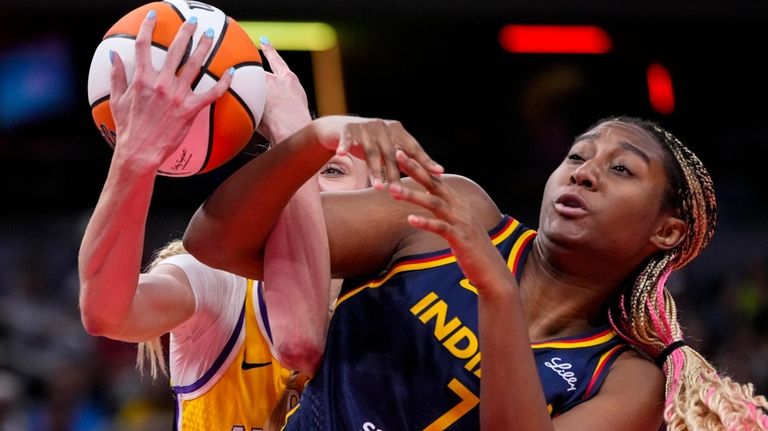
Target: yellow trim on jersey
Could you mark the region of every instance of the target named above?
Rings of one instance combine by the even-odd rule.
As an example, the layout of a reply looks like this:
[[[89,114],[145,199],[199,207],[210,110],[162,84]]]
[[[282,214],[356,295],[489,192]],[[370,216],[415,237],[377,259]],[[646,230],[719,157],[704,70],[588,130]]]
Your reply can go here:
[[[620,349],[624,348],[625,346],[620,344],[605,352],[601,355],[590,379],[590,382],[587,388],[587,392],[584,393],[588,395],[592,388],[597,377],[603,372],[603,368],[607,360],[611,357]]]
[[[586,347],[594,346],[605,343],[615,337],[616,333],[612,330],[607,330],[590,338],[582,339],[534,343],[531,343],[531,348],[535,349],[546,348],[559,348],[564,349]]]
[[[363,290],[369,288],[377,288],[381,286],[397,274],[407,271],[422,270],[449,264],[456,261],[456,257],[451,254],[441,258],[432,259],[428,258],[422,261],[410,262],[405,262],[395,265],[384,277],[354,289],[339,297],[336,302],[336,307],[351,297]],[[491,239],[494,246],[502,242],[511,235],[520,223],[515,219],[511,219],[511,222],[500,232]]]
[[[509,255],[507,263],[509,268],[514,272],[515,268],[514,267],[515,262],[518,260],[518,256],[521,248],[523,244],[527,242],[528,238],[536,234],[536,231],[532,230],[528,230],[523,233],[520,236],[515,242],[513,246]]]

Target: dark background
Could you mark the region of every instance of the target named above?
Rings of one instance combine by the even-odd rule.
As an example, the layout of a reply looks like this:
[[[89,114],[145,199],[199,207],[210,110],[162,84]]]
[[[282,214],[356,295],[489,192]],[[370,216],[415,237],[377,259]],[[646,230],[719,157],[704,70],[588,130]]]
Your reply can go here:
[[[764,57],[768,49],[768,3],[761,1],[518,1],[293,1],[249,2],[229,0],[210,2],[238,20],[326,21],[338,31],[348,109],[353,114],[399,119],[448,171],[469,176],[485,188],[504,211],[535,227],[542,185],[572,138],[602,116],[626,114],[657,120],[690,146],[711,170],[719,200],[720,225],[712,243],[700,258],[670,280],[690,340],[725,373],[768,392],[768,296],[766,276],[767,239],[768,83]],[[59,420],[74,429],[149,429],[151,419],[166,427],[169,397],[164,383],[154,384],[132,372],[133,346],[85,336],[78,319],[76,257],[82,231],[105,178],[112,151],[98,134],[91,118],[85,89],[90,59],[104,32],[122,15],[146,2],[138,1],[37,0],[17,1],[0,0],[0,187],[3,200],[0,225],[0,423],[20,424],[18,429],[33,429],[36,422]],[[613,37],[613,51],[605,55],[523,55],[504,52],[497,41],[500,27],[509,24],[598,24]],[[213,173],[187,178],[159,178],[151,209],[146,254],[182,233],[192,212],[225,176],[249,159],[244,153]],[[668,116],[655,113],[648,102],[645,71],[655,61],[669,69],[676,93],[676,110]],[[281,53],[303,82],[314,105],[310,55],[303,52]],[[42,108],[19,117],[26,88],[50,88]],[[42,58],[42,66],[19,67]]]

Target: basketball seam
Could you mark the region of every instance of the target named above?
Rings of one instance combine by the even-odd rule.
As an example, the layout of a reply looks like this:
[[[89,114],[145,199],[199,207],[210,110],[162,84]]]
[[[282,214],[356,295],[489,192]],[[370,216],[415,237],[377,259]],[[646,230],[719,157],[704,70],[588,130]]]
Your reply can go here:
[[[179,17],[182,21],[183,22],[187,20],[187,19],[179,9],[175,7],[176,6],[171,3],[166,1],[163,1],[163,3],[167,4]]]
[[[210,105],[209,118],[209,126],[208,147],[205,158],[200,169],[196,172],[198,173],[206,169],[210,161],[211,154],[213,149],[213,145],[215,124],[215,119],[214,115],[215,109],[215,103]]]
[[[111,95],[109,94],[106,95],[101,97],[96,100],[90,105],[91,109],[92,110],[102,103],[109,100]]]
[[[105,40],[113,38],[121,38],[135,40],[136,36],[134,35],[118,33],[119,34],[115,34],[109,35],[104,37],[103,40]],[[160,48],[166,51],[168,51],[169,47],[161,44],[154,41],[152,41],[151,46],[158,48]]]
[[[201,71],[193,82],[191,87],[195,89],[199,82],[202,78],[203,74],[208,72],[208,68],[215,56],[223,41],[227,31],[230,17],[225,17],[221,33],[215,45],[211,50],[205,63],[201,68]]]

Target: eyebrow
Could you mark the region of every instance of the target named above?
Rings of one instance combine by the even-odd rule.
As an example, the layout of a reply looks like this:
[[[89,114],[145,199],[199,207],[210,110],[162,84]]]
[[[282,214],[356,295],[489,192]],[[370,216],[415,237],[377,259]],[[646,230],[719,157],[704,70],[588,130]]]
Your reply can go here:
[[[650,165],[650,158],[647,153],[642,150],[636,146],[628,142],[623,141],[619,143],[619,144],[622,149],[629,151],[637,155],[642,158],[647,165]]]
[[[650,158],[647,153],[642,150],[636,146],[626,141],[619,142],[619,147],[622,149],[633,153],[640,157],[646,164],[650,165]],[[586,133],[577,137],[574,141],[573,145],[581,141],[587,141],[596,139],[600,137],[600,134],[596,133]]]

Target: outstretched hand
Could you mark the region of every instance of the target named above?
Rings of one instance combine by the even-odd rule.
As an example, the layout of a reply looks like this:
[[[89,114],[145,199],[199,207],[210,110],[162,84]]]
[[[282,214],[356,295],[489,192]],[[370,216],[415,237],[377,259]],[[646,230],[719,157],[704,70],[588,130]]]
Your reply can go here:
[[[306,93],[297,76],[288,66],[266,37],[262,36],[260,41],[262,51],[272,71],[265,73],[266,93],[266,104],[257,131],[274,145],[294,132],[307,125],[311,120]]]
[[[159,166],[181,143],[188,132],[197,114],[224,94],[230,84],[233,68],[224,74],[213,88],[201,94],[193,93],[191,86],[198,73],[212,44],[214,30],[208,29],[201,38],[196,48],[177,74],[189,42],[197,26],[196,19],[192,18],[181,26],[168,50],[165,60],[158,72],[151,63],[151,40],[157,19],[154,11],[150,11],[142,23],[135,41],[135,67],[131,82],[127,80],[125,65],[116,51],[109,52],[112,63],[110,107],[116,124],[117,142],[115,151]]]
[[[479,291],[490,283],[509,275],[509,271],[501,255],[493,245],[485,228],[477,218],[465,199],[461,199],[455,190],[438,176],[434,175],[402,151],[397,151],[396,157],[400,169],[426,189],[422,191],[398,185],[390,185],[389,192],[394,199],[407,201],[430,211],[434,216],[408,215],[408,223],[414,227],[440,235],[448,242],[464,274]]]
[[[372,185],[377,188],[384,188],[386,184],[400,184],[400,174],[395,157],[396,151],[400,150],[406,154],[424,169],[434,175],[441,175],[444,169],[428,155],[418,142],[398,121],[350,116],[326,116],[314,121],[313,126],[318,140],[320,144],[342,156],[351,154],[367,162],[372,180]]]

